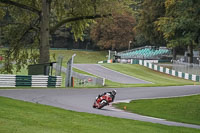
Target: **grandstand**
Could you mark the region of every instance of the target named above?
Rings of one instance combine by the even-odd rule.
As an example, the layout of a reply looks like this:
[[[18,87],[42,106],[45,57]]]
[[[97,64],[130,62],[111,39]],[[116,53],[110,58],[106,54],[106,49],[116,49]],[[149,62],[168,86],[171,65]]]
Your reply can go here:
[[[153,60],[157,60],[161,58],[163,56],[167,56],[171,54],[171,50],[166,48],[167,47],[159,47],[159,48],[151,46],[144,46],[146,47],[142,47],[134,49],[121,52],[117,53],[115,57],[119,59],[138,59]]]

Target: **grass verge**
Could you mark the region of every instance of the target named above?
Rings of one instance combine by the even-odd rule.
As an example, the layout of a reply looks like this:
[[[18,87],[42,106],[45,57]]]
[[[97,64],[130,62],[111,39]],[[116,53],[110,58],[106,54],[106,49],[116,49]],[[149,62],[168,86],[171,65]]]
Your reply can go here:
[[[191,81],[192,80],[187,80],[180,78],[172,76],[159,72],[152,70],[143,66],[130,64],[103,64],[103,66],[116,71],[132,76],[136,77],[137,78],[145,80],[154,83],[152,84],[142,84],[128,85],[131,86],[166,86],[172,86],[185,85],[189,85],[200,84],[200,83]]]
[[[163,133],[198,133],[200,130],[182,127],[176,127],[150,123],[118,118],[104,116],[85,113],[81,113],[62,109],[44,105],[37,104],[14,100],[8,98],[0,97],[0,133],[9,133],[13,132],[18,133],[72,133],[100,133],[105,132],[122,133],[126,132],[127,133],[134,133],[132,132],[141,133],[156,133],[154,132]]]
[[[136,100],[132,101],[129,103],[123,103],[115,104],[115,106],[122,109],[126,106],[128,111],[143,115],[150,116],[158,118],[162,118],[167,120],[180,122],[187,123],[195,124],[200,125],[200,105],[199,103],[200,99],[200,95],[193,95],[195,96],[191,96],[172,98],[150,99],[140,100]]]
[[[142,76],[144,76],[144,74],[150,73],[150,77],[146,78],[143,79],[149,81],[153,83],[151,84],[126,84],[114,82],[106,79],[104,88],[105,87],[108,88],[115,88],[132,87],[149,87],[166,86],[172,86],[189,85],[200,84],[200,83],[194,82],[189,80],[185,80],[180,78],[175,77],[165,74],[151,70],[145,67],[139,65],[121,64],[106,64],[102,65],[104,66],[111,69],[115,70],[119,72],[124,73],[131,76],[137,77],[142,79]],[[72,69],[75,71],[84,74],[92,76],[97,77],[97,76],[91,74],[80,70],[78,69]],[[126,71],[124,70],[125,68],[126,70]],[[153,80],[155,82],[152,82]],[[96,87],[98,87],[97,85]],[[129,68],[130,67],[132,68]],[[154,77],[151,77],[152,76]],[[153,79],[154,78],[156,79]]]
[[[99,61],[107,60],[106,55],[108,55],[108,52],[106,51],[88,51],[72,50],[50,50],[51,60],[52,61],[56,61],[56,59],[59,55],[63,56],[63,64],[62,64],[65,68],[66,66],[67,61],[71,58],[73,54],[77,54],[76,55],[74,58],[74,63],[78,63],[79,64],[83,63],[88,64],[93,64],[98,62]]]

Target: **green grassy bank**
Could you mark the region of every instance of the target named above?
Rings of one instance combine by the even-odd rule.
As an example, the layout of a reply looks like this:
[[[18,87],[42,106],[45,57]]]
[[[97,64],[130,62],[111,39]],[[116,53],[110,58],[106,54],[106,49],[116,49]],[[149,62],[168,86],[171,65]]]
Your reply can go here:
[[[130,85],[126,85],[127,87],[132,86],[170,86],[185,85],[189,85],[200,84],[200,83],[191,81],[192,80],[187,80],[180,78],[179,78],[172,76],[159,72],[152,70],[143,66],[130,64],[103,64],[103,66],[116,71],[132,76],[136,77],[137,78],[142,79],[146,81],[152,82],[152,84],[140,84]],[[111,83],[114,87],[115,84],[111,82]],[[122,84],[120,85],[122,86],[124,85]],[[107,84],[110,85],[110,83]],[[117,86],[117,84],[115,85]],[[118,84],[119,85],[121,84]]]
[[[43,105],[30,103],[6,98],[0,97],[0,132],[3,133],[100,133],[104,132],[117,133],[172,133],[198,133],[200,130],[188,128],[181,127],[167,126],[163,125],[144,122],[137,121],[104,116],[85,113],[80,113],[57,108]]]
[[[51,61],[55,61],[56,59],[59,55],[63,56],[63,66],[67,67],[66,66],[67,61],[71,58],[73,54],[77,54],[76,55],[74,58],[74,63],[75,63],[79,64],[77,63],[92,64],[97,63],[99,61],[107,60],[106,54],[107,55],[108,55],[108,51],[88,51],[72,50],[50,50],[51,60]]]
[[[193,95],[195,96],[191,96],[172,98],[153,99],[137,100],[132,101],[129,103],[124,103],[116,104],[115,106],[122,109],[126,106],[128,111],[136,113],[143,115],[149,116],[166,119],[167,120],[181,122],[187,123],[196,124],[200,125],[200,95]]]

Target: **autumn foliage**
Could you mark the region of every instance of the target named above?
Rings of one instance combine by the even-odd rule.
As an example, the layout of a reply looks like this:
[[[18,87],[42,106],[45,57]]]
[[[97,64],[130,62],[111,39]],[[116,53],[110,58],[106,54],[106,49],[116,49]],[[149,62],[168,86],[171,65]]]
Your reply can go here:
[[[134,17],[129,13],[124,13],[120,14],[114,14],[111,19],[98,19],[95,24],[92,25],[90,35],[93,41],[102,49],[107,49],[116,50],[126,48],[128,48],[129,42],[130,40],[131,42],[134,38],[134,33],[133,29],[136,23]]]

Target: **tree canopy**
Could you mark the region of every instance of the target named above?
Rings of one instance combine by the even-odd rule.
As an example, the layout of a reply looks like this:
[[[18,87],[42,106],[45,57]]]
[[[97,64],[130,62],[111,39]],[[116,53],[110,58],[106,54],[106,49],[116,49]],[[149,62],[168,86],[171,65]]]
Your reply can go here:
[[[129,41],[135,38],[138,44],[148,43],[152,45],[159,45],[171,47],[182,46],[188,46],[191,60],[193,55],[192,52],[194,46],[199,46],[200,38],[200,0],[119,0],[0,0],[0,27],[4,37],[4,43],[10,49],[5,52],[5,67],[6,73],[12,73],[13,63],[16,64],[18,71],[22,67],[28,64],[39,63],[45,63],[50,61],[49,56],[49,52],[51,36],[55,31],[61,27],[65,27],[73,33],[75,40],[83,40],[83,36],[85,29],[88,29],[92,24],[91,33],[91,37],[97,44],[103,48],[119,49],[128,47]],[[132,30],[134,27],[134,33]]]
[[[157,30],[162,32],[166,41],[167,41],[168,46],[172,47],[181,46],[188,46],[188,48],[190,55],[190,61],[188,62],[192,63],[193,53],[193,47],[198,45],[199,44],[200,32],[200,1],[198,0],[177,0],[179,1],[166,0],[165,3],[166,11],[165,16],[159,18],[155,23],[157,26]]]
[[[173,48],[178,47],[176,46],[183,47],[188,46],[189,56],[190,57],[189,62],[192,63],[193,53],[192,54],[193,48],[193,47],[198,46],[199,46],[200,34],[200,1],[198,0],[156,0],[158,1],[150,0],[136,0],[140,2],[141,2],[137,11],[137,21],[136,31],[136,36],[140,35],[145,37],[145,39],[149,41],[151,45],[162,45],[167,46]]]
[[[124,49],[122,48],[128,49],[128,46],[131,40],[132,42],[134,38],[134,34],[133,27],[136,25],[134,17],[129,13],[125,12],[122,14],[114,14],[112,18],[113,19],[108,19],[104,20],[100,19],[91,27],[91,36],[92,40],[94,40],[98,46],[99,46],[103,49],[108,49],[115,50]]]
[[[142,33],[146,40],[150,42],[151,45],[165,45],[165,40],[163,39],[163,35],[156,29],[156,25],[153,23],[156,21],[161,17],[164,16],[165,12],[165,8],[164,4],[165,0],[143,0],[139,6],[140,7],[138,11],[139,16],[138,19],[137,25],[135,29],[137,33],[135,34],[140,34]]]
[[[5,70],[10,73],[12,73],[12,62],[15,61],[17,66],[18,70],[23,66],[29,63],[35,63],[37,62],[42,63],[49,62],[49,47],[50,34],[56,31],[59,27],[63,26],[70,27],[71,31],[74,35],[75,39],[83,39],[82,36],[84,31],[90,24],[94,22],[94,19],[99,18],[105,17],[112,16],[113,13],[119,13],[123,10],[129,8],[131,0],[118,1],[118,0],[63,0],[29,0],[31,1],[23,0],[0,0],[0,6],[2,7],[6,7],[6,9],[0,8],[0,12],[2,12],[0,18],[2,19],[8,10],[14,21],[14,22],[3,27],[3,31],[7,31],[5,33],[6,42],[9,44],[9,49],[6,53],[6,61]],[[34,51],[31,55],[27,50],[28,48],[34,49],[30,51],[33,51],[39,47],[40,51],[37,55]]]
[[[171,46],[186,45],[193,45],[198,43],[198,39],[200,32],[200,1],[196,0],[180,0],[176,1],[166,0],[165,4],[166,10],[166,12],[164,17],[160,17],[158,21],[154,23],[159,27],[157,29],[163,33],[165,40],[169,43],[167,44]]]

